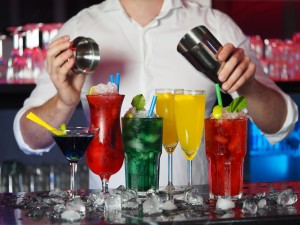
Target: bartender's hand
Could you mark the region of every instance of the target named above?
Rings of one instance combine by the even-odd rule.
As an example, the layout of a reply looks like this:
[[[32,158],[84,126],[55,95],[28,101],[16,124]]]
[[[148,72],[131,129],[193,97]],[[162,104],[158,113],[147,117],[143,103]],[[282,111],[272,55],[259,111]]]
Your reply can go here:
[[[250,57],[245,55],[243,48],[236,48],[231,44],[225,44],[217,56],[220,61],[225,63],[221,70],[219,71],[218,76],[219,79],[222,83],[222,89],[229,93],[236,91],[240,88],[250,88],[255,79],[254,78],[256,67],[251,61]]]
[[[47,71],[50,76],[50,78],[57,90],[58,101],[59,100],[66,106],[73,106],[78,104],[80,100],[80,93],[86,76],[83,74],[76,74],[71,70],[75,62],[72,51],[70,48],[70,36],[62,36],[55,40],[49,45],[47,53]]]

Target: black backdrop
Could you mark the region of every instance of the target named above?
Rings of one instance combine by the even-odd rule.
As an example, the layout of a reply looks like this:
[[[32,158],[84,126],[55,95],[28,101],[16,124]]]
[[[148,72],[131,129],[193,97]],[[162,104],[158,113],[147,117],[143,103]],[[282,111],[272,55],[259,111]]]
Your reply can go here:
[[[212,7],[219,9],[230,15],[244,31],[248,35],[253,35],[258,34],[265,38],[289,38],[295,32],[300,30],[300,0],[212,0]],[[103,1],[104,0],[0,0],[0,33],[8,34],[6,28],[9,26],[16,26],[23,25],[27,23],[41,23],[63,22],[71,17],[84,8]]]

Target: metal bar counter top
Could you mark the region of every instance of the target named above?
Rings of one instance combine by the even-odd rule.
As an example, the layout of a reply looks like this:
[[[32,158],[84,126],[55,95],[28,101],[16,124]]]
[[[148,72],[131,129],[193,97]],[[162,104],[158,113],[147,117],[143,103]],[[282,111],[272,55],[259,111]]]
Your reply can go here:
[[[143,213],[143,207],[141,206],[136,209],[125,209],[113,211],[107,211],[102,207],[92,209],[88,207],[90,195],[101,191],[97,190],[78,190],[77,193],[84,206],[83,210],[79,206],[77,209],[82,212],[80,218],[76,218],[76,215],[69,215],[75,220],[66,220],[62,219],[58,205],[63,206],[68,200],[63,200],[56,197],[50,198],[50,192],[31,192],[9,193],[0,193],[0,224],[3,225],[61,224],[154,224],[227,224],[276,224],[280,225],[289,224],[300,224],[300,205],[299,200],[292,204],[284,205],[274,202],[270,204],[270,200],[265,207],[259,209],[254,213],[245,212],[242,208],[245,199],[254,199],[263,196],[267,198],[270,193],[279,193],[284,190],[291,190],[296,198],[300,198],[300,182],[274,182],[270,183],[246,183],[243,188],[244,196],[235,202],[235,207],[229,210],[216,210],[216,200],[209,200],[208,185],[196,186],[203,199],[203,205],[190,205],[175,197],[174,202],[178,209],[173,210],[164,210],[150,215]]]

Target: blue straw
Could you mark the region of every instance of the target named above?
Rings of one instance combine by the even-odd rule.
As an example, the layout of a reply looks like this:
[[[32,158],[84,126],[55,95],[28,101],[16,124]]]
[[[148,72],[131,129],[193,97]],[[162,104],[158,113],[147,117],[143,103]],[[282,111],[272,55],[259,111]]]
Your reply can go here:
[[[155,94],[152,99],[151,105],[148,113],[148,118],[151,118],[153,113],[157,98],[157,97]]]
[[[116,81],[115,82],[117,86],[119,92],[120,80],[120,73],[116,73]]]
[[[110,82],[113,83],[114,83],[114,76],[112,75],[110,75]]]

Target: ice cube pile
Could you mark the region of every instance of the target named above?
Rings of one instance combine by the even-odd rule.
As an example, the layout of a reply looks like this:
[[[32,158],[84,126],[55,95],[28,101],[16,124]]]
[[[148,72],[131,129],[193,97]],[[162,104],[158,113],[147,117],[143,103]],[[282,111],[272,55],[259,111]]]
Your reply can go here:
[[[124,117],[129,118],[147,118],[148,116],[149,110],[146,110],[145,108],[141,110],[137,110],[133,107],[132,107],[128,109],[124,116]],[[153,113],[151,118],[157,118],[158,116],[157,114]]]
[[[236,112],[228,112],[227,108],[225,107],[223,107],[222,110],[222,115],[220,119],[222,120],[223,119],[234,119],[243,118],[249,116],[244,111]],[[214,119],[215,118],[213,114],[211,114],[210,117],[210,119]]]
[[[145,108],[141,110],[136,110],[136,108],[134,107],[132,107],[128,109],[124,116],[124,117],[131,118],[147,118],[148,116],[148,112]]]
[[[117,94],[118,92],[118,88],[116,84],[111,82],[109,82],[106,84],[101,83],[91,87],[89,93],[90,95],[94,95],[109,94]]]
[[[1,207],[5,207],[8,204],[20,209],[26,209],[28,213],[26,217],[33,220],[38,220],[46,216],[53,222],[65,221],[70,222],[78,222],[86,217],[87,219],[98,218],[105,219],[105,223],[127,223],[129,218],[133,218],[135,222],[150,221],[157,219],[161,221],[165,221],[193,219],[201,217],[206,218],[210,215],[215,215],[219,218],[234,218],[238,209],[245,216],[266,215],[264,216],[273,215],[275,211],[279,214],[287,214],[291,215],[297,213],[296,209],[294,206],[298,199],[297,194],[291,189],[287,189],[282,191],[272,190],[268,193],[258,193],[255,195],[245,196],[241,199],[235,201],[224,199],[220,199],[217,201],[204,200],[196,188],[188,188],[179,196],[175,196],[175,201],[169,201],[166,196],[153,189],[149,189],[141,199],[136,191],[127,189],[123,186],[120,186],[116,189],[112,190],[108,196],[99,191],[89,193],[85,196],[81,195],[70,200],[66,192],[56,188],[47,195],[36,196],[31,198],[22,197],[22,201],[15,202],[17,198],[9,201],[1,201]]]

